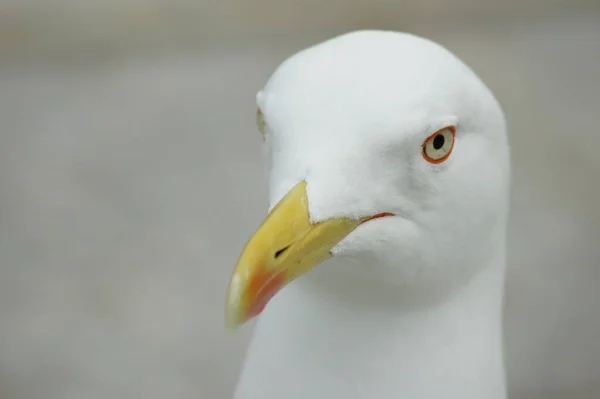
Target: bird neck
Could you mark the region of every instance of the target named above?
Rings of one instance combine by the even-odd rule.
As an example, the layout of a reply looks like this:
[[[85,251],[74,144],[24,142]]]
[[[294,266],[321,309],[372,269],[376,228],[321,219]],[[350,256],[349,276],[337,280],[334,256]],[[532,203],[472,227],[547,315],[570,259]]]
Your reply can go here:
[[[506,398],[502,346],[501,314],[504,279],[504,259],[483,267],[471,280],[443,302],[419,308],[396,310],[352,306],[331,296],[319,295],[308,279],[288,286],[273,299],[259,320],[236,395],[237,399],[313,398],[344,399],[430,398],[501,399]]]

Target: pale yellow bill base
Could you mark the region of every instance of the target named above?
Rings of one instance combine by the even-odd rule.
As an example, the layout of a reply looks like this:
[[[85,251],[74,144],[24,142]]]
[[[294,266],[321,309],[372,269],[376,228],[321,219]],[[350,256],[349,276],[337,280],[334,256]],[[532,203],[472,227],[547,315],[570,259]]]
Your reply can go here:
[[[310,223],[305,181],[301,182],[292,189],[272,210],[246,245],[238,261],[229,285],[226,308],[226,327],[231,330],[261,313],[268,301],[285,285],[332,256],[330,250],[362,223],[373,218],[393,215],[386,213],[356,220],[345,218],[335,218],[312,224]]]

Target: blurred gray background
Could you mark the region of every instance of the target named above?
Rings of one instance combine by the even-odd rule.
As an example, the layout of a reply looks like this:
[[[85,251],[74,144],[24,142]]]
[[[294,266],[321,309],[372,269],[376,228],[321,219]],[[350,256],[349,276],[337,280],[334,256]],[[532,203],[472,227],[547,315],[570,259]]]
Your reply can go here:
[[[463,0],[353,1],[61,0],[0,0],[0,399],[189,398],[230,398],[253,325],[226,335],[222,317],[226,284],[241,248],[264,215],[267,208],[260,135],[255,127],[255,94],[278,64],[292,53],[343,32],[368,27],[414,32],[440,42],[468,63],[496,93],[508,117],[514,164],[514,181],[506,307],[506,356],[511,399],[600,398],[600,156],[600,1],[548,0]]]

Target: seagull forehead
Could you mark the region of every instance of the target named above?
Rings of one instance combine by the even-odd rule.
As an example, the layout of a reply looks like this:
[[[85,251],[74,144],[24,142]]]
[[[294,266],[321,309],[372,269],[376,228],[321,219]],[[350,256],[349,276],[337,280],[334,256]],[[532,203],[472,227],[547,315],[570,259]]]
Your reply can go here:
[[[267,84],[261,99],[263,110],[270,114],[278,114],[278,119],[311,120],[322,123],[354,115],[350,123],[358,123],[356,116],[379,119],[393,115],[401,117],[415,112],[437,114],[455,113],[462,96],[471,84],[476,84],[476,79],[464,64],[444,48],[428,40],[406,34],[366,31],[341,36],[300,52],[286,60],[277,70]]]

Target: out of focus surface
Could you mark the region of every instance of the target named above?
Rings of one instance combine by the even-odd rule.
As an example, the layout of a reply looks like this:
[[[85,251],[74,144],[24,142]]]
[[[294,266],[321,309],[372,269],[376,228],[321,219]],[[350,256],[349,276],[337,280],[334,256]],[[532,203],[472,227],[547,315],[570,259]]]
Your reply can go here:
[[[233,391],[252,325],[232,335],[224,333],[222,313],[226,284],[240,249],[267,211],[260,136],[254,125],[255,94],[282,59],[309,45],[353,29],[380,28],[414,32],[440,42],[472,66],[497,95],[507,113],[513,152],[514,180],[506,308],[506,356],[511,399],[590,399],[600,397],[600,177],[598,117],[600,110],[600,5],[598,1],[458,1],[352,1],[278,2],[274,0],[224,2],[157,0],[98,1],[0,0],[0,399],[188,398],[229,398]]]

